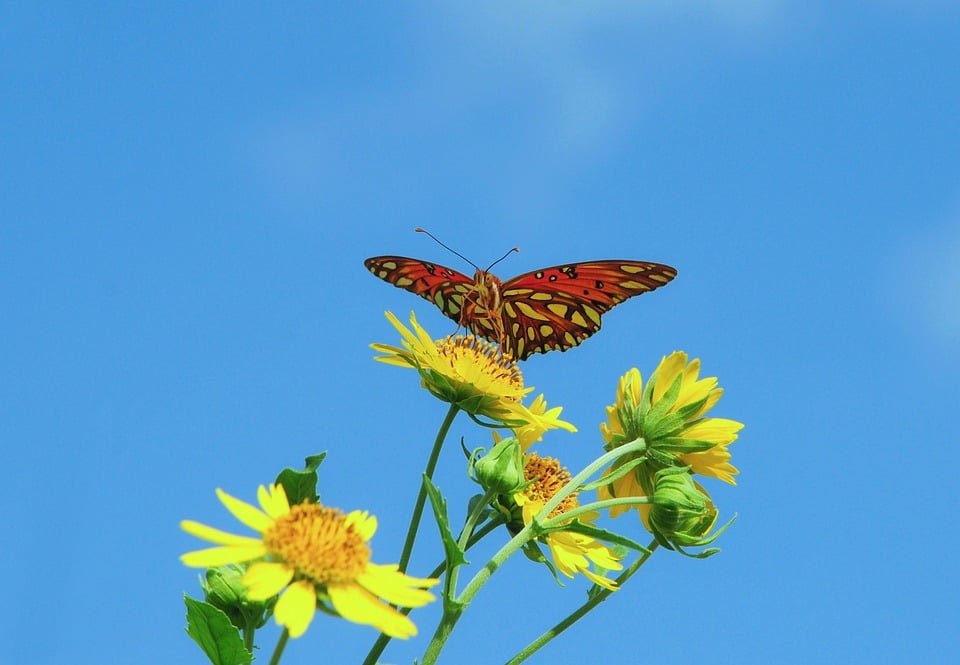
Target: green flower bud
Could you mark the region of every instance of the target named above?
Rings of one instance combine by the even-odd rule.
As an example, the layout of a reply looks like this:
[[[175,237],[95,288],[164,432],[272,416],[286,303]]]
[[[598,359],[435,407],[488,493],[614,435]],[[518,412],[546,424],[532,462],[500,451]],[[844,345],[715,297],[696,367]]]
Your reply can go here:
[[[258,628],[266,623],[272,613],[276,598],[272,598],[264,601],[252,601],[246,598],[246,588],[241,581],[245,571],[241,565],[231,564],[206,570],[205,578],[201,578],[201,585],[207,602],[221,610],[227,615],[233,625],[242,630],[250,628]]]
[[[522,448],[519,441],[514,437],[509,437],[497,443],[487,454],[473,462],[472,468],[474,477],[479,484],[486,489],[502,495],[508,495],[517,492],[527,484],[524,476]]]
[[[676,546],[698,546],[712,542],[715,536],[710,535],[717,518],[718,512],[711,499],[694,481],[686,467],[673,467],[658,471],[654,479],[654,501],[649,514],[649,524],[655,536],[661,544],[672,549]]]

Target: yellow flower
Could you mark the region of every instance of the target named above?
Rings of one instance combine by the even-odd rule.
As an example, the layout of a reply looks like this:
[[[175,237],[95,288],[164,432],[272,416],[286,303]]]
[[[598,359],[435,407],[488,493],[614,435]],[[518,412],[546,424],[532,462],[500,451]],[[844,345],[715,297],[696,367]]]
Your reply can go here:
[[[689,361],[686,353],[678,351],[663,358],[644,387],[640,372],[636,368],[629,370],[619,381],[616,402],[607,408],[607,421],[600,426],[607,450],[611,450],[642,437],[647,445],[646,451],[619,460],[617,466],[643,455],[648,462],[598,490],[599,499],[634,496],[650,496],[653,491],[652,475],[659,470],[672,465],[689,466],[693,473],[716,478],[732,484],[738,471],[729,461],[731,456],[727,447],[735,441],[743,424],[730,419],[704,417],[716,405],[723,393],[716,377],[700,378],[700,359]],[[611,515],[616,516],[630,509],[620,506],[611,509]],[[647,507],[640,506],[639,510],[646,524]]]
[[[524,387],[522,375],[515,361],[504,355],[496,345],[471,335],[452,336],[436,341],[421,327],[412,312],[410,319],[412,330],[403,325],[391,312],[386,312],[387,318],[402,336],[402,347],[372,343],[372,348],[384,354],[374,359],[388,364],[417,369],[421,377],[423,386],[439,399],[458,406],[472,415],[482,415],[507,423],[517,420],[523,413],[518,407],[523,397],[534,389]]]
[[[544,433],[551,429],[559,428],[571,432],[578,431],[574,425],[559,418],[563,407],[555,407],[548,409],[544,395],[540,394],[520,416],[526,423],[513,429],[514,436],[520,441],[521,448],[525,451],[535,443],[541,440]]]
[[[276,622],[288,629],[291,637],[298,637],[306,631],[315,613],[319,595],[344,618],[355,623],[369,625],[392,637],[408,638],[416,634],[416,627],[408,618],[380,600],[399,606],[419,607],[435,599],[426,589],[436,584],[438,580],[414,578],[399,572],[397,565],[378,565],[370,562],[371,550],[368,543],[377,529],[377,519],[363,510],[349,513],[306,501],[291,507],[281,484],[258,488],[259,509],[218,489],[217,494],[222,503],[239,521],[259,533],[260,537],[235,535],[189,520],[181,521],[182,530],[219,546],[182,554],[181,561],[191,567],[210,567],[258,560],[248,567],[242,581],[251,600],[263,600],[283,592],[275,607]]]
[[[616,590],[616,583],[591,569],[591,565],[607,570],[622,570],[619,557],[610,549],[592,537],[572,531],[554,531],[542,537],[549,549],[556,568],[567,577],[572,578],[579,572],[598,585],[611,590]],[[571,479],[569,471],[552,458],[543,458],[535,453],[528,453],[524,460],[524,475],[531,485],[513,495],[514,502],[520,507],[523,523],[528,525],[543,508]],[[555,517],[579,506],[577,494],[573,493],[566,497],[548,517]],[[588,513],[577,518],[584,522],[592,521],[598,516],[594,513]]]

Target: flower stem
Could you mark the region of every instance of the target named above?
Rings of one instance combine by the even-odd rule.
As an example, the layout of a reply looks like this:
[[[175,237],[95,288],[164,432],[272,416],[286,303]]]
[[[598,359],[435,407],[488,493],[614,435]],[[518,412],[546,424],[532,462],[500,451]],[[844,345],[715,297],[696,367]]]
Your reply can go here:
[[[568,521],[583,514],[598,511],[617,506],[632,506],[653,503],[653,497],[623,497],[593,502],[577,507],[543,522],[544,528],[549,528]]]
[[[466,544],[466,551],[471,548],[484,537],[504,523],[503,518],[495,517],[485,524],[470,537]],[[363,665],[376,665],[380,656],[392,638],[388,635],[381,633],[363,662]],[[446,568],[446,560],[437,565],[433,571],[426,576],[430,578],[435,578],[442,574]],[[400,613],[406,616],[412,611],[412,608],[400,608]]]
[[[535,518],[521,530],[492,557],[475,575],[455,601],[447,602],[440,622],[422,660],[422,665],[431,665],[436,662],[445,643],[461,615],[482,587],[507,559],[543,531],[542,521],[568,496],[579,489],[586,480],[609,464],[623,456],[644,449],[646,445],[643,439],[638,439],[603,455],[592,462],[574,477],[547,502]]]
[[[602,589],[591,595],[584,604],[550,629],[546,631],[528,645],[507,662],[507,665],[517,665],[525,660],[542,647],[575,623],[613,593],[610,589]],[[646,552],[642,553],[635,562],[616,579],[617,586],[621,587],[649,558],[658,546],[657,540],[653,540],[648,547]]]
[[[477,523],[487,506],[496,494],[494,491],[487,491],[483,496],[481,500],[476,502],[473,509],[466,519],[458,541],[458,545],[461,550],[465,552],[471,536]],[[447,569],[446,578],[444,582],[444,602],[453,601],[456,594],[456,586],[459,570],[459,566],[450,566],[448,562]]]
[[[250,625],[246,625],[243,630],[243,640],[244,646],[248,652],[253,653],[254,644],[255,628]]]
[[[482,586],[505,561],[535,536],[533,524],[528,524],[495,554],[475,576],[454,603],[447,603],[444,609],[444,613],[431,641],[421,661],[421,665],[432,665],[436,662],[443,647],[457,622],[465,609]]]
[[[288,628],[284,628],[279,639],[269,662],[269,665],[277,665],[279,662],[290,636]]]
[[[400,572],[405,572],[411,555],[425,504],[427,493],[425,484],[421,483],[421,485],[398,565]],[[425,468],[424,473],[428,478],[432,478],[442,446],[448,431],[459,409],[460,408],[452,403],[439,430]]]

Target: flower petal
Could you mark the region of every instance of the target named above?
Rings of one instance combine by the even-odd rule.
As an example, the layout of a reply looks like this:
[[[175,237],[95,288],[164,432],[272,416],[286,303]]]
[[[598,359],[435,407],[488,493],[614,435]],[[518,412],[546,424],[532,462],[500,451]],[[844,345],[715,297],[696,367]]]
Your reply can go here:
[[[299,581],[289,586],[279,599],[274,612],[277,623],[284,626],[288,629],[291,638],[296,638],[302,635],[310,625],[316,610],[316,590],[312,583],[305,581]]]
[[[255,538],[228,533],[192,520],[183,520],[180,524],[182,530],[190,534],[216,544],[223,545],[242,545],[251,546],[261,542],[259,538]]]
[[[357,533],[362,537],[364,541],[369,541],[376,532],[378,523],[376,517],[371,515],[366,511],[361,511],[357,510],[347,514],[345,522],[346,526],[352,526]]]
[[[243,576],[242,582],[247,588],[247,596],[252,600],[264,600],[276,595],[289,584],[294,575],[294,570],[283,563],[267,562],[259,562],[251,565]]]
[[[261,533],[273,524],[273,520],[266,514],[250,504],[231,496],[219,488],[216,491],[218,497],[227,509],[243,524]]]
[[[185,565],[192,567],[214,567],[234,563],[240,563],[263,557],[266,553],[266,549],[260,541],[254,545],[244,546],[233,545],[194,551],[183,554],[180,558]]]
[[[435,599],[434,595],[418,587],[426,587],[435,585],[439,580],[413,578],[399,572],[396,566],[380,566],[373,564],[368,564],[367,569],[356,578],[357,583],[376,596],[384,599],[394,605],[406,607],[419,607],[425,605]]]
[[[356,623],[373,626],[383,633],[392,637],[406,639],[417,634],[417,628],[410,619],[380,601],[369,592],[355,583],[342,583],[338,584],[328,584],[327,590],[333,605],[343,618]]]
[[[268,488],[260,484],[258,490],[258,499],[262,508],[269,517],[276,519],[288,513],[290,509],[289,503],[284,488],[282,484],[271,484]]]

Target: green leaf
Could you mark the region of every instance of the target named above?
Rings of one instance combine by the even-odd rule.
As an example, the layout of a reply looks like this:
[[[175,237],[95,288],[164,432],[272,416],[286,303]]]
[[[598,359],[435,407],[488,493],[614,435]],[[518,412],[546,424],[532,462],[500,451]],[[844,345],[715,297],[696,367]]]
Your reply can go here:
[[[448,570],[469,563],[465,558],[465,551],[461,549],[449,526],[446,501],[428,476],[424,473],[423,480],[443,542]]]
[[[223,611],[205,602],[196,600],[184,594],[184,599],[187,609],[187,632],[205,653],[213,665],[250,665],[253,656],[245,647],[239,631]]]
[[[651,552],[647,547],[620,534],[604,529],[600,528],[575,520],[551,531],[570,531],[589,536],[598,540],[632,549],[646,553]]]
[[[305,467],[302,471],[289,468],[283,469],[277,477],[276,483],[282,485],[291,506],[298,504],[305,500],[315,503],[320,499],[316,490],[318,479],[317,469],[327,455],[325,451],[318,454],[309,456],[305,460]]]

